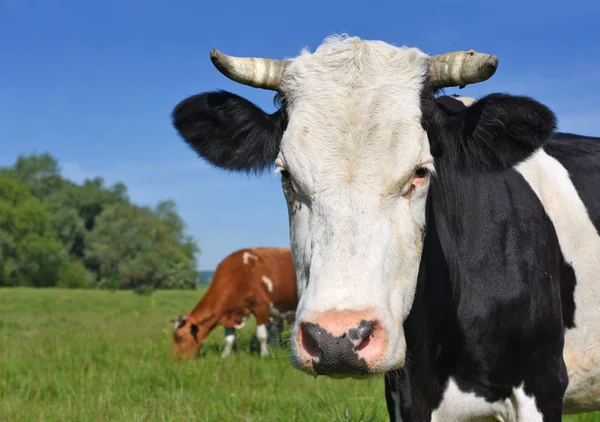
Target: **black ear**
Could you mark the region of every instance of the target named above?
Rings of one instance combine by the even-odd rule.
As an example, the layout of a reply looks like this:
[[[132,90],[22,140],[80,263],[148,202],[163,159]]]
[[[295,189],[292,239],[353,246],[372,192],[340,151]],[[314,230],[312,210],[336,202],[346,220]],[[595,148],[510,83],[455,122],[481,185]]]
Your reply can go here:
[[[452,104],[437,99],[438,111],[430,138],[434,155],[442,156],[444,161],[450,162],[459,169],[465,171],[499,171],[513,166],[526,159],[548,139],[556,127],[556,117],[548,107],[528,97],[502,94],[491,94],[479,100],[469,107]]]
[[[224,91],[217,91],[192,96],[179,103],[172,112],[173,125],[186,142],[202,157],[215,166],[230,170],[260,172],[270,165],[277,157],[285,120],[281,111],[269,115],[249,101],[232,93]]]
[[[436,98],[435,100],[437,104],[446,114],[450,115],[454,115],[458,114],[463,111],[469,107],[462,101],[461,101],[459,96],[451,95],[453,96],[441,96]]]

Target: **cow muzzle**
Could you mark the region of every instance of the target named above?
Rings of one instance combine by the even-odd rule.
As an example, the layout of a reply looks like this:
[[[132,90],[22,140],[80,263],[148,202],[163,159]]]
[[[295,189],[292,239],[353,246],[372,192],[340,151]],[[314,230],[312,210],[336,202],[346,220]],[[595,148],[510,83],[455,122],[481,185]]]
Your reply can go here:
[[[327,312],[309,321],[304,321],[300,323],[296,332],[294,349],[296,362],[296,367],[314,375],[326,375],[335,377],[354,376],[365,376],[375,373],[374,369],[385,354],[388,342],[385,330],[372,312],[357,312],[346,311],[342,312]]]

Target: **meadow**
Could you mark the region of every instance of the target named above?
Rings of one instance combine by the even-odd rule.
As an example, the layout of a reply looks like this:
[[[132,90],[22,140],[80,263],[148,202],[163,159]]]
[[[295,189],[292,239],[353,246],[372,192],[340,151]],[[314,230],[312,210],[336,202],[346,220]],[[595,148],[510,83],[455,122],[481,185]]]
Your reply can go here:
[[[255,324],[252,320],[238,334],[234,353],[227,359],[220,358],[224,328],[218,328],[210,335],[198,358],[185,362],[178,362],[171,358],[172,326],[168,319],[183,313],[195,305],[203,291],[159,291],[150,296],[135,295],[130,291],[117,291],[13,288],[0,290],[0,421],[182,421],[187,420],[216,421],[387,421],[382,377],[366,380],[332,380],[324,377],[314,378],[290,368],[287,347],[275,348],[269,358],[262,358],[249,351]],[[563,418],[569,422],[600,421],[600,414]]]

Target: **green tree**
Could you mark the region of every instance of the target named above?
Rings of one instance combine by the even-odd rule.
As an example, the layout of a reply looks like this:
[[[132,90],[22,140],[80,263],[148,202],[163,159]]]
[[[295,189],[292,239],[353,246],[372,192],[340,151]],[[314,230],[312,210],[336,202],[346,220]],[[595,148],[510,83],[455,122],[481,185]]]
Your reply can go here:
[[[83,259],[85,255],[85,237],[94,227],[96,219],[105,208],[116,203],[128,201],[125,185],[118,183],[109,188],[104,188],[104,182],[102,178],[86,179],[82,185],[73,184],[48,196],[45,202],[52,215],[53,227],[65,247],[75,259]]]
[[[26,185],[11,177],[6,173],[1,173],[0,178],[0,285],[9,286],[27,285],[40,286],[52,286],[57,282],[60,269],[66,258],[64,251],[60,242],[53,231],[50,214],[41,202],[34,197]]]
[[[185,224],[177,212],[174,201],[161,201],[152,209],[131,204],[127,195],[127,188],[122,182],[106,187],[103,178],[97,177],[77,184],[62,177],[58,161],[48,153],[19,156],[13,166],[0,170],[0,285],[59,285],[67,287],[90,287],[98,278],[106,286],[126,288],[148,285],[154,288],[180,288],[194,287],[197,280],[196,259],[199,250],[193,238],[185,233]]]
[[[34,196],[39,199],[42,200],[52,193],[60,190],[71,183],[61,177],[58,161],[54,157],[47,153],[40,154],[20,155],[13,166],[4,170],[19,181],[27,185]]]
[[[76,187],[69,187],[69,188],[56,192],[51,195],[46,199],[45,204],[52,216],[52,225],[55,232],[67,251],[72,255],[81,257],[83,253],[82,247],[79,254],[75,245],[82,245],[85,234],[84,219],[79,215],[76,197],[72,198],[72,194],[76,192]]]
[[[192,262],[195,266],[196,260],[196,254],[200,253],[200,250],[193,238],[185,233],[185,224],[177,212],[175,202],[171,200],[167,200],[159,202],[153,211],[156,216],[164,223],[177,242],[181,249]]]
[[[173,226],[160,219],[150,209],[123,203],[118,203],[108,207],[98,216],[95,226],[86,239],[87,259],[90,265],[98,268],[100,276],[105,280],[119,279],[120,288],[132,288],[146,284],[158,288],[194,287],[197,279],[197,275],[193,261],[179,243],[177,237],[180,233],[172,232]]]

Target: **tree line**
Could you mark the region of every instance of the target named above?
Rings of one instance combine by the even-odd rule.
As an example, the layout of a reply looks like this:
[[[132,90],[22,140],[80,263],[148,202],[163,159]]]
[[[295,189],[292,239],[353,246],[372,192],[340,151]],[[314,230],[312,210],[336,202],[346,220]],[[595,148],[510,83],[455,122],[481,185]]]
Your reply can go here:
[[[128,198],[126,186],[122,183],[106,186],[102,178],[87,179],[81,185],[62,177],[58,160],[48,153],[19,156],[12,166],[0,169],[0,286],[18,286],[127,289],[160,288],[194,288],[199,276],[196,267],[196,255],[200,251],[193,238],[186,233],[185,226],[177,212],[175,203],[170,200],[161,201],[154,207],[137,206]]]

